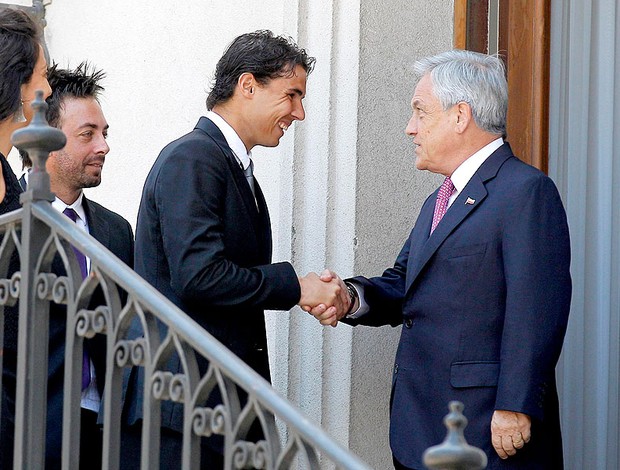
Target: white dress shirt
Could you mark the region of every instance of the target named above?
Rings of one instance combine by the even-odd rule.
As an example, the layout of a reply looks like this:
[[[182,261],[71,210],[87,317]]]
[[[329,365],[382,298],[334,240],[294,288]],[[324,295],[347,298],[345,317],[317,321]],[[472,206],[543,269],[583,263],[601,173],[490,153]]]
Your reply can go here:
[[[500,137],[486,145],[464,161],[453,173],[450,177],[455,187],[455,191],[449,200],[448,206],[449,208],[479,168],[489,156],[504,144],[503,138]]]
[[[249,167],[251,158],[251,151],[248,152],[243,142],[234,129],[223,118],[213,111],[209,111],[205,116],[214,123],[223,134],[228,145],[235,155],[242,169],[245,170]]]

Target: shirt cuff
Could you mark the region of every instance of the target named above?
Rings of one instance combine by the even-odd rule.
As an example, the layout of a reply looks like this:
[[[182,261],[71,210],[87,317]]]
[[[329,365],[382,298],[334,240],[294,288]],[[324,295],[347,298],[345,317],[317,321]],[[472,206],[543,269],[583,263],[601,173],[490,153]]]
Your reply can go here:
[[[369,312],[370,308],[365,300],[364,295],[364,286],[357,282],[353,280],[348,280],[347,283],[351,285],[357,293],[358,299],[358,308],[345,316],[345,318],[351,319],[355,319],[359,318],[363,316]]]

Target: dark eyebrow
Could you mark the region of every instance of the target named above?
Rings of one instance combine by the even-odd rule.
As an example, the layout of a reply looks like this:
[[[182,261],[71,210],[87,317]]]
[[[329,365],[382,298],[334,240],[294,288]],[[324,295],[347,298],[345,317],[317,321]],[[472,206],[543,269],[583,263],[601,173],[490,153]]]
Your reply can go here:
[[[87,122],[79,126],[78,129],[89,128],[93,129],[97,129],[99,128],[97,124]],[[103,128],[104,131],[109,129],[109,124],[105,124],[107,125]]]

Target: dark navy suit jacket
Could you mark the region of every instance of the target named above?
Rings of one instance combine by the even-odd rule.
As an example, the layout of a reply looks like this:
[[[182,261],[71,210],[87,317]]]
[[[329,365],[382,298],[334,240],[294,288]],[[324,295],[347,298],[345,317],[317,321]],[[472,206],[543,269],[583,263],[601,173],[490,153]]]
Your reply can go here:
[[[489,458],[489,468],[557,469],[563,467],[557,395],[554,375],[567,324],[571,294],[569,233],[564,209],[555,185],[546,175],[514,157],[508,144],[504,144],[484,162],[454,202],[434,232],[429,236],[437,191],[426,200],[415,225],[394,266],[375,278],[354,278],[363,285],[370,312],[352,323],[369,325],[404,324],[394,366],[391,406],[390,442],[395,459],[409,468],[422,469],[422,455],[425,449],[443,441],[447,431],[441,419],[447,414],[449,400],[459,400],[465,404],[464,412],[470,423],[464,432],[469,443],[482,448]],[[512,410],[530,415],[533,421],[531,442],[514,457],[502,462],[491,445],[490,422],[494,410]]]
[[[270,223],[267,207],[259,185],[255,180],[256,202],[240,166],[220,130],[209,119],[202,117],[193,131],[166,146],[159,155],[145,182],[138,217],[136,237],[135,270],[139,274],[266,379],[270,379],[264,315],[264,309],[289,310],[300,300],[300,288],[296,273],[289,262],[271,264],[272,242]],[[127,394],[127,423],[132,424],[143,417],[142,407],[143,371],[133,371]],[[183,427],[183,405],[165,401],[162,405],[161,425],[182,433]],[[175,357],[167,366],[174,373],[183,373],[182,363]],[[202,374],[208,366],[207,360],[198,360]]]

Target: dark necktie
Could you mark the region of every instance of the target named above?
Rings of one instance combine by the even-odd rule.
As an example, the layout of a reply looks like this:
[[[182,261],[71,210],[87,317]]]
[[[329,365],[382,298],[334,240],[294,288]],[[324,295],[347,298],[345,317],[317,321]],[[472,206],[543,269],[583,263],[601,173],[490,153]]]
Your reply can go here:
[[[432,234],[438,224],[445,214],[448,208],[448,203],[450,198],[455,190],[454,185],[449,177],[446,177],[444,181],[441,186],[437,195],[433,218],[432,223],[431,232]]]
[[[254,180],[253,173],[253,162],[251,159],[249,165],[244,171],[244,173],[254,197],[256,197],[255,194]]]
[[[90,362],[88,352],[84,343],[83,356],[82,381],[82,390],[86,389],[90,382]],[[87,264],[85,255],[74,247],[73,247],[82,275],[82,279],[86,278],[87,274]],[[62,213],[74,222],[77,221],[78,216],[74,209],[67,207]]]

